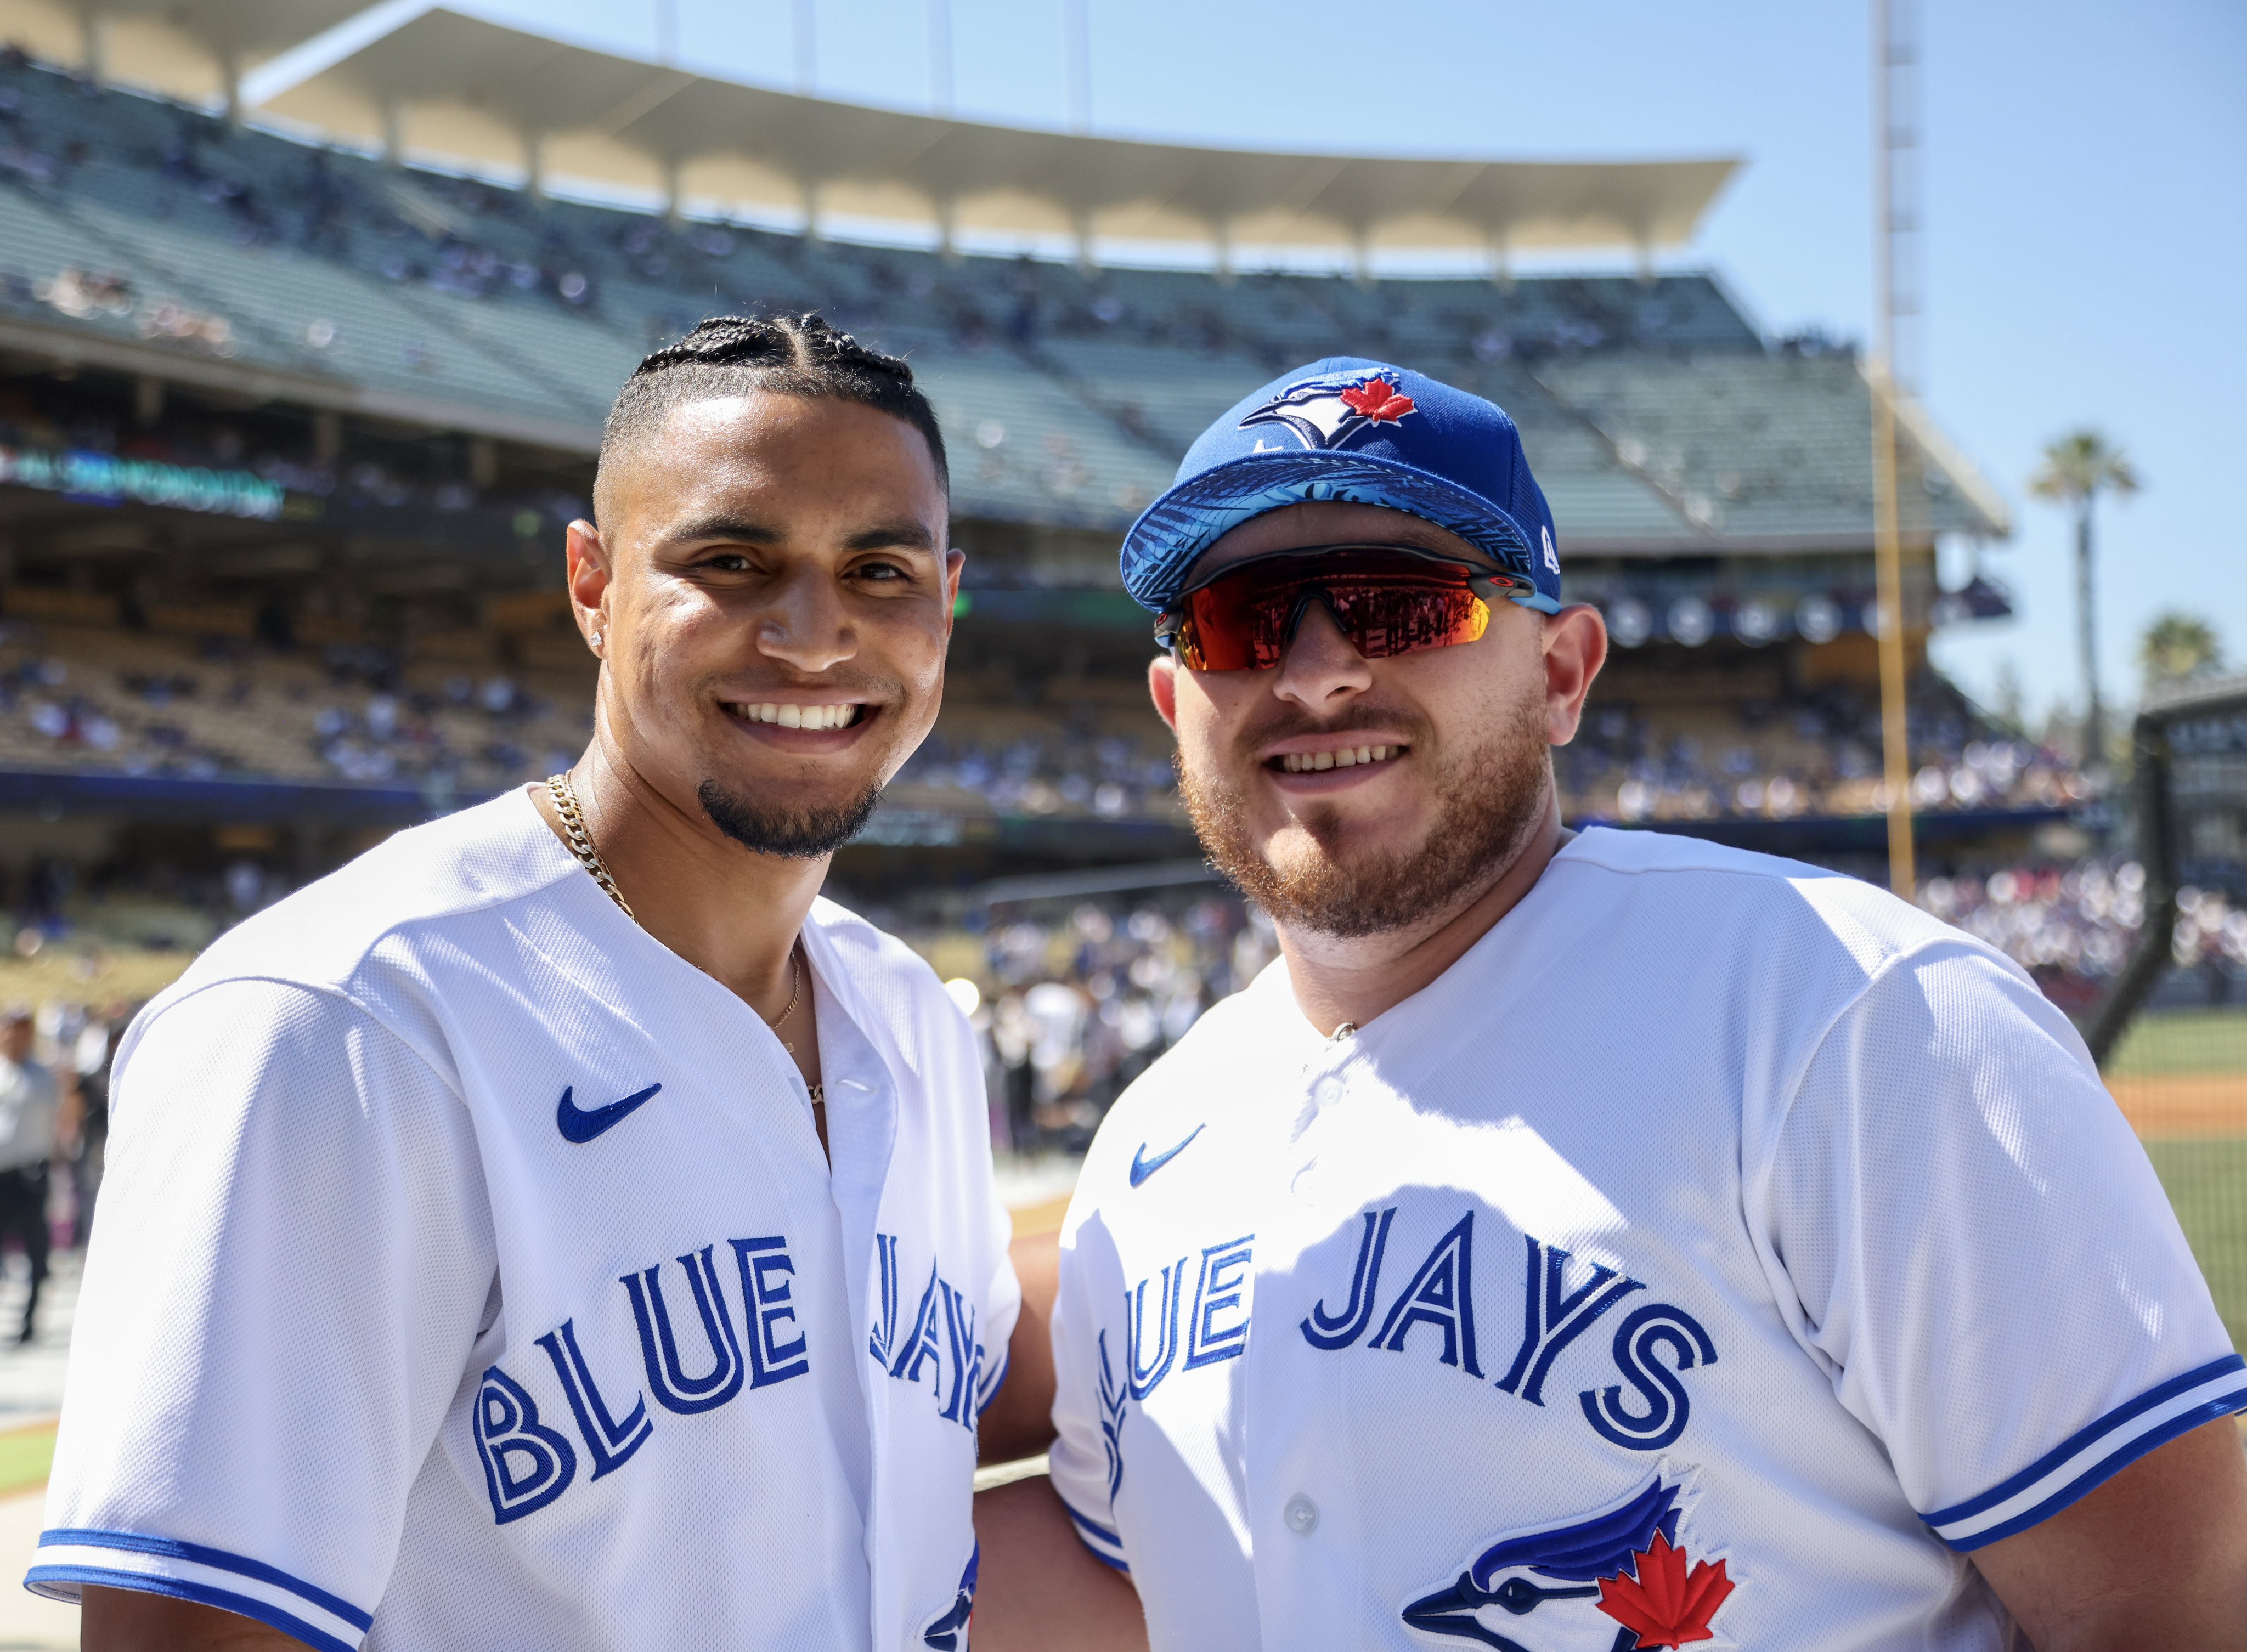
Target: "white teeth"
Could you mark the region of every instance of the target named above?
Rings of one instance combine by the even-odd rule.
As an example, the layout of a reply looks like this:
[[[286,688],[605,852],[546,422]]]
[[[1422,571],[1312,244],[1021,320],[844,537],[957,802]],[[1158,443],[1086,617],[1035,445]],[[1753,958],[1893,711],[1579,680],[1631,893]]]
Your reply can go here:
[[[802,705],[765,702],[746,705],[736,709],[748,720],[784,727],[823,730],[848,727],[857,720],[857,707],[853,705]]]
[[[1382,745],[1342,748],[1327,752],[1285,754],[1281,760],[1282,772],[1292,774],[1316,772],[1385,761],[1397,754],[1403,748],[1392,746]]]

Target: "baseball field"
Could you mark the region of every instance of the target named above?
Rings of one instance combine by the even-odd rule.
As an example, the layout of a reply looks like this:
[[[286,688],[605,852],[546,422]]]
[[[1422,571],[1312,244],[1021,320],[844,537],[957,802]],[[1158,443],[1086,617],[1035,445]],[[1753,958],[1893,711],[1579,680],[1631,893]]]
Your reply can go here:
[[[2247,1007],[2170,1012],[2146,1016],[2134,1025],[2109,1062],[2107,1075],[2113,1094],[2143,1140],[2195,1250],[2237,1345],[2247,1346]]]

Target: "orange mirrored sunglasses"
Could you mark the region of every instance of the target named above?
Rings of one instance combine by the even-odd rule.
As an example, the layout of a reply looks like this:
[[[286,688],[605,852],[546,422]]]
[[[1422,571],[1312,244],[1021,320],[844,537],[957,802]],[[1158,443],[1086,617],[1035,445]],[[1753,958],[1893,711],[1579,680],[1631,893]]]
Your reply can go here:
[[[1512,591],[1534,590],[1531,583],[1411,546],[1352,543],[1299,548],[1232,564],[1184,592],[1155,625],[1156,640],[1196,671],[1266,670],[1279,666],[1309,604],[1320,601],[1358,652],[1369,660],[1476,641],[1487,631],[1492,604]]]

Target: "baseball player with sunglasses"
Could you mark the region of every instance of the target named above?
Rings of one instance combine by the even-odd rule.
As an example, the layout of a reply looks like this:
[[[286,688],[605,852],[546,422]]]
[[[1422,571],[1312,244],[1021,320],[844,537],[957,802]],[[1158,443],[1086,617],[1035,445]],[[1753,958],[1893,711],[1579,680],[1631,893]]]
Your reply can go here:
[[[1212,425],[1124,545],[1124,584],[1159,619],[1152,697],[1177,735],[1183,793],[1210,857],[1274,919],[1283,957],[1201,1022],[1124,1095],[1096,1140],[1061,1239],[1053,1475],[985,1495],[977,1647],[1341,1648],[1608,1652],[1704,1645],[1851,1652],[1956,1649],[2247,1647],[2247,1466],[2233,1423],[2247,1380],[2161,1190],[2068,1022],[2005,958],[1872,886],[1810,867],[1655,832],[1561,828],[1548,748],[1571,739],[1607,644],[1597,612],[1562,603],[1552,521],[1511,420],[1491,403],[1394,365],[1335,358],[1276,379]]]

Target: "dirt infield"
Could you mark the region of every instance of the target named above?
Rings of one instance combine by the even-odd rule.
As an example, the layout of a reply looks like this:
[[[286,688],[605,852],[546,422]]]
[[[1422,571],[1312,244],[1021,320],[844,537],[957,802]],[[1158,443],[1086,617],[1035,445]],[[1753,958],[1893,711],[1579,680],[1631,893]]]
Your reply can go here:
[[[2156,1073],[2109,1077],[2108,1087],[2134,1130],[2143,1138],[2247,1137],[2247,1073],[2236,1071],[2215,1073]]]

